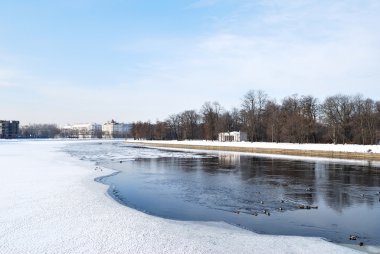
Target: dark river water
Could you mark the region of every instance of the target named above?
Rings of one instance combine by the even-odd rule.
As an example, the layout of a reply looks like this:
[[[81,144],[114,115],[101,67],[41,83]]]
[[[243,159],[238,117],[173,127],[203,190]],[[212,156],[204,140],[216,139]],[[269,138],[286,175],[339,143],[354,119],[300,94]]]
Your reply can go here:
[[[66,151],[80,159],[94,161],[96,171],[106,166],[119,172],[96,180],[110,186],[109,194],[119,202],[125,205],[156,216],[179,220],[212,221],[223,221],[256,232],[266,234],[312,236],[321,237],[333,242],[342,243],[380,245],[380,168],[367,162],[359,165],[328,161],[311,161],[283,159],[235,153],[219,152],[208,153],[159,150],[126,145],[121,142],[111,143],[86,143],[68,145]],[[358,235],[357,241],[349,240],[349,235]]]

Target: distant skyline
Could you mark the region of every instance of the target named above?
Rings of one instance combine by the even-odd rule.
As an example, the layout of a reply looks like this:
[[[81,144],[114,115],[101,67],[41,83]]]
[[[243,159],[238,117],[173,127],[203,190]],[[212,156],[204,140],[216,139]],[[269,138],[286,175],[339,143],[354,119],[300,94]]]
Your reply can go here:
[[[327,96],[339,93],[350,95],[360,94],[380,101],[380,0],[346,1],[316,0],[272,0],[207,0],[189,1],[96,0],[36,1],[23,0],[17,1],[5,0],[0,3],[0,119],[20,120],[21,124],[34,123],[56,123],[62,125],[69,123],[94,122],[102,123],[112,119],[122,122],[164,120],[168,115],[188,109],[199,109],[205,101],[218,101],[224,108],[240,107],[242,98],[249,89],[263,90],[271,97],[278,100],[296,93],[300,95],[313,95],[322,101]]]

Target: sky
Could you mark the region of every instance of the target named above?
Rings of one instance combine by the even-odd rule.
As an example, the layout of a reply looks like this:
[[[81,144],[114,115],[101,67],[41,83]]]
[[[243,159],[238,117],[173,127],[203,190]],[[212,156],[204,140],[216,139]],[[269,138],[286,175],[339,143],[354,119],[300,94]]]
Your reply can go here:
[[[226,110],[241,106],[243,96],[251,89],[264,91],[279,102],[285,97],[293,94],[312,95],[323,101],[326,97],[340,93],[351,95],[359,94],[380,101],[380,1],[376,0],[271,0],[114,0],[0,0],[0,119],[20,120],[21,124],[36,123],[55,123],[60,124],[94,122],[103,123],[112,119],[122,122],[163,120],[169,115],[191,109],[199,110],[205,101],[218,101]]]

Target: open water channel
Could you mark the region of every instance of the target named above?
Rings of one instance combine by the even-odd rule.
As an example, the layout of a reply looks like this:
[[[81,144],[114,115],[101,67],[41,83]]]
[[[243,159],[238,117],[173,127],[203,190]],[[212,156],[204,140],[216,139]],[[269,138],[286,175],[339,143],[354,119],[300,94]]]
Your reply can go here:
[[[154,149],[128,145],[122,142],[100,142],[71,143],[64,149],[71,154],[83,160],[94,161],[94,170],[100,170],[104,167],[114,169],[117,173],[95,179],[109,186],[109,194],[119,202],[125,205],[156,216],[179,220],[212,221],[223,221],[256,232],[266,234],[312,236],[321,237],[333,242],[342,243],[380,245],[380,167],[369,162],[357,164],[346,161],[285,159],[228,152],[193,152]],[[357,240],[349,240],[350,235],[358,236]]]

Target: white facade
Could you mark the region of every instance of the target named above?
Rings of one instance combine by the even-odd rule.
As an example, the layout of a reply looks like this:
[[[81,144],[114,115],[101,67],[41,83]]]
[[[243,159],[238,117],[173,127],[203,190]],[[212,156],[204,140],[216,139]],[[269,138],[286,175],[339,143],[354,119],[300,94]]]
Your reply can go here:
[[[247,134],[244,132],[236,131],[232,131],[234,132],[227,132],[219,133],[218,138],[219,141],[224,142],[236,142],[247,141]]]
[[[83,124],[65,125],[62,129],[65,134],[65,136],[73,138],[101,138],[102,127],[100,124],[92,123],[85,123]]]
[[[129,124],[119,123],[113,120],[103,124],[102,129],[103,138],[125,138],[129,132],[130,130],[130,126]]]

